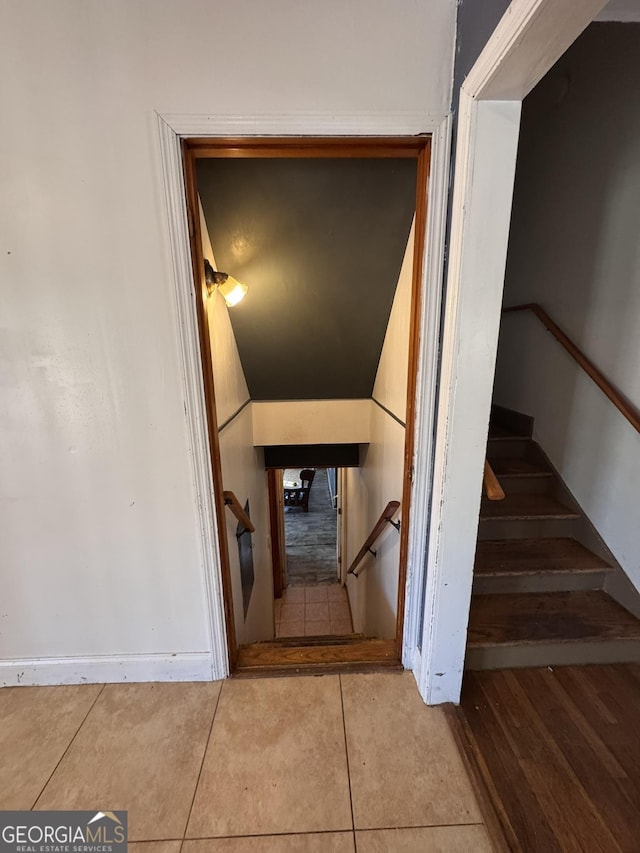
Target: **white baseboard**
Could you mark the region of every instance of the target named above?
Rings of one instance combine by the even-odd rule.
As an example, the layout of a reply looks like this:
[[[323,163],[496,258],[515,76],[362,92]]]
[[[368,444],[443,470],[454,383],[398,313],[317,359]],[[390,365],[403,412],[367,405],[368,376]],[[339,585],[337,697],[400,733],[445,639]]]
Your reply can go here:
[[[212,656],[209,652],[194,653],[49,658],[6,660],[0,662],[0,686],[30,686],[63,685],[90,683],[101,683],[185,681],[212,681]]]

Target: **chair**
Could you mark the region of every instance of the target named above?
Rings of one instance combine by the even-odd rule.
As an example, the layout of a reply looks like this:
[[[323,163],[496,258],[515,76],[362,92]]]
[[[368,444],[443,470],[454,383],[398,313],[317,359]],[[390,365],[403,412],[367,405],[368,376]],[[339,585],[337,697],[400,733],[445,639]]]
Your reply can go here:
[[[315,474],[314,469],[302,469],[300,473],[301,487],[297,488],[284,488],[284,503],[285,507],[301,507],[304,512],[308,512],[308,506],[310,490]]]

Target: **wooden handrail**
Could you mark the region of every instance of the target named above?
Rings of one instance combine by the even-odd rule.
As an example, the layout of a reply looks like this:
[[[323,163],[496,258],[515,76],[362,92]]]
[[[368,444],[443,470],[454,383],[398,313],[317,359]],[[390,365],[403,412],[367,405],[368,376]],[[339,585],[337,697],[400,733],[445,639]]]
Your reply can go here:
[[[576,345],[557,325],[540,305],[535,302],[504,308],[503,313],[531,310],[588,375],[635,429],[640,433],[640,412],[595,366]]]
[[[487,459],[486,461],[485,459],[483,484],[486,496],[490,500],[503,500],[505,497],[505,493]]]
[[[255,532],[255,527],[235,495],[232,491],[224,491],[223,494],[225,506],[228,506],[231,511],[243,527],[244,531]]]
[[[385,528],[387,523],[391,523],[399,530],[400,523],[393,523],[392,520],[400,507],[400,501],[390,501],[374,526],[362,547],[349,567],[348,572],[354,574],[357,578],[359,574],[356,569],[367,553],[372,553],[375,557],[375,552],[372,551],[373,546]]]

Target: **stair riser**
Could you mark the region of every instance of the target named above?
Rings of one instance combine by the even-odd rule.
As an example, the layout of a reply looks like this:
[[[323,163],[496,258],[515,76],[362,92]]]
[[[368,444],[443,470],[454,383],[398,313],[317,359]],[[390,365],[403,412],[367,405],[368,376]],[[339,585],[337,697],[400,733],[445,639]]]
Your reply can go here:
[[[499,482],[506,494],[530,493],[545,494],[554,494],[554,487],[553,476],[509,476],[499,477]]]
[[[475,576],[473,586],[473,594],[541,593],[546,592],[599,590],[603,588],[607,572],[602,571],[556,571],[533,574],[508,574],[497,576]]]
[[[531,443],[530,439],[519,438],[517,439],[489,439],[487,446],[487,457],[490,461],[499,458],[529,458]]]
[[[579,538],[577,534],[581,528],[580,519],[565,519],[544,518],[540,519],[494,519],[479,522],[478,535],[478,540],[495,539],[540,538],[566,537]]]
[[[468,647],[464,667],[469,670],[479,670],[532,667],[622,663],[640,663],[640,640],[609,640],[605,642],[559,642],[477,647]]]

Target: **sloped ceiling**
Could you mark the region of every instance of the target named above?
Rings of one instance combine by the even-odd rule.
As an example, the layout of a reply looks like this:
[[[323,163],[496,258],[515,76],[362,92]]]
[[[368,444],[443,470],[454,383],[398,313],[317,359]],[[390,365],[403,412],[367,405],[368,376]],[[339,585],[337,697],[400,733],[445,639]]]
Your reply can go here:
[[[249,291],[242,302],[229,311],[251,397],[255,400],[290,400],[357,398],[370,397],[415,207],[416,164],[413,159],[199,159],[196,178],[217,267],[248,285]]]

